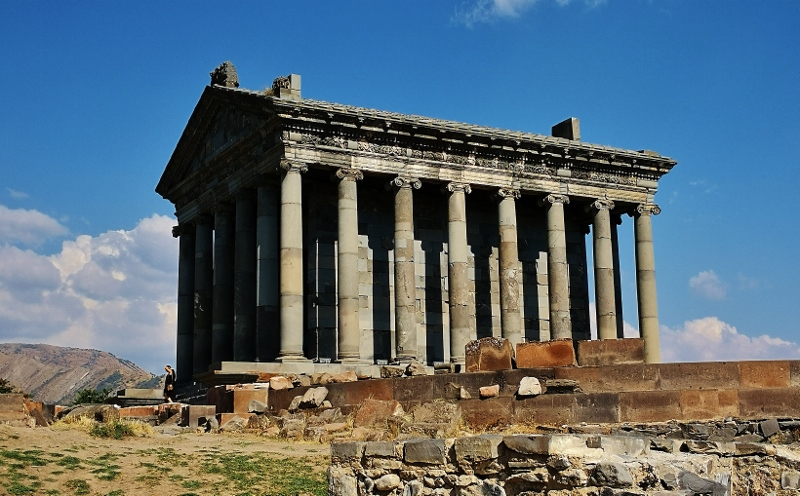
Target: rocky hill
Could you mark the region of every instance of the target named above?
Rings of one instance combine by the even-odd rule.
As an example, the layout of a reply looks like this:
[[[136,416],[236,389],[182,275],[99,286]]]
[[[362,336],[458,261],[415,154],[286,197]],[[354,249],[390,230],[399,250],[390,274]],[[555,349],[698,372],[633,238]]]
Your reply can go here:
[[[33,399],[47,403],[69,404],[77,392],[84,389],[115,389],[138,387],[158,388],[160,378],[140,368],[130,361],[120,359],[109,353],[96,350],[62,347],[40,344],[21,344],[5,343],[0,345],[0,377],[7,379],[10,383],[31,395]]]

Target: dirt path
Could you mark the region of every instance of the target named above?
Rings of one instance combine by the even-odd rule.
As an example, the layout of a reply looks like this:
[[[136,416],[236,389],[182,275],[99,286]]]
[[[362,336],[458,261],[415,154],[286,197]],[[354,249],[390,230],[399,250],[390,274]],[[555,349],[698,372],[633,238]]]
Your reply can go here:
[[[156,434],[150,437],[127,438],[119,440],[97,438],[77,429],[31,428],[2,425],[0,429],[0,494],[21,495],[27,494],[66,495],[74,494],[124,496],[159,494],[204,496],[209,495],[325,495],[325,471],[329,462],[329,446],[315,443],[296,443],[260,437],[254,434],[210,434],[188,433],[173,435]]]

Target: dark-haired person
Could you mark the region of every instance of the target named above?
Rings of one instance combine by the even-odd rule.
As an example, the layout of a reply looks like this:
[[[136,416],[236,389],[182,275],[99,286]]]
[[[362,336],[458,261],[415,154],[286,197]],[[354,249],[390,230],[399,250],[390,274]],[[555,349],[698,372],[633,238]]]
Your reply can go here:
[[[175,387],[176,373],[174,369],[168,364],[164,368],[166,372],[166,376],[163,391],[165,400],[169,403],[173,403],[175,396]]]

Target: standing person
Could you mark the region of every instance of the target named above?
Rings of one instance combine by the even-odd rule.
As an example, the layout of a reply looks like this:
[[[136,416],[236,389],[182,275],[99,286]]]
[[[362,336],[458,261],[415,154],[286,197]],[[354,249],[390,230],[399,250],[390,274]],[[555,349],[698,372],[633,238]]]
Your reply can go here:
[[[169,403],[173,403],[175,396],[175,387],[176,373],[174,369],[168,364],[164,368],[166,372],[166,376],[163,391],[165,400]]]

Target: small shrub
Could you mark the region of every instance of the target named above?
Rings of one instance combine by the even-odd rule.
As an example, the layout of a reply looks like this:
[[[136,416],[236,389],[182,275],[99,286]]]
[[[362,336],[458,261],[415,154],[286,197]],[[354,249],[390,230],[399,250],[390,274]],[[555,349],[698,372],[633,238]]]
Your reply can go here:
[[[110,394],[111,390],[107,388],[104,388],[100,390],[85,389],[81,390],[77,393],[75,397],[74,404],[93,403],[104,403]]]
[[[74,495],[85,495],[90,493],[90,487],[88,483],[84,480],[78,479],[73,479],[66,482],[65,484],[67,488],[72,490]]]
[[[0,394],[8,394],[18,392],[15,386],[12,385],[8,380],[4,378],[0,378]]]

